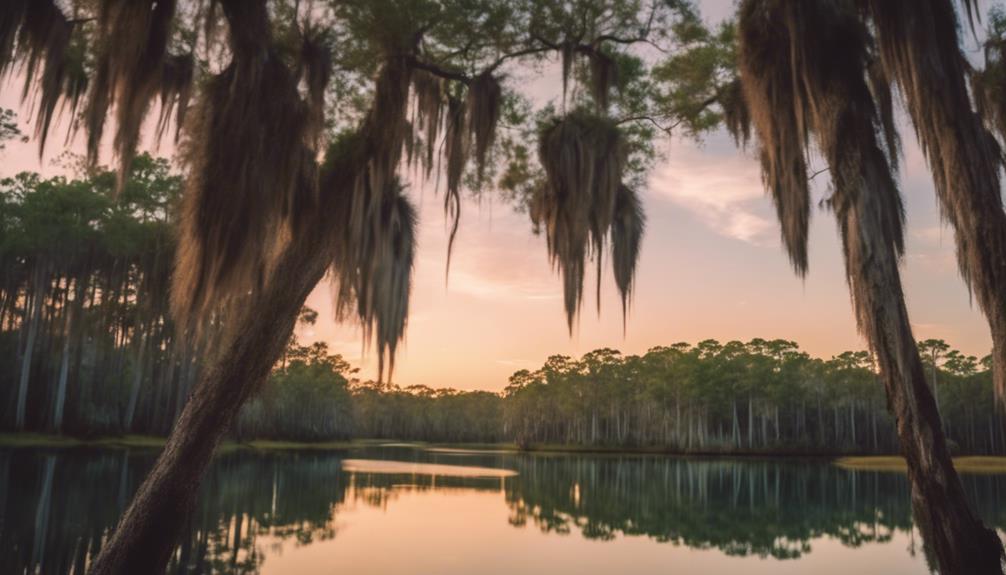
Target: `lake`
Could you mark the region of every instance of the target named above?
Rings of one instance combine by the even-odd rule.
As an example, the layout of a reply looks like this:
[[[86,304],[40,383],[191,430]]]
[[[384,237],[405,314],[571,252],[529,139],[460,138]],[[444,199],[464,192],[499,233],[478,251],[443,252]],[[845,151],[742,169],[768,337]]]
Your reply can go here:
[[[912,522],[907,479],[903,474],[844,470],[826,461],[697,459],[642,456],[533,455],[391,444],[343,451],[231,451],[218,455],[203,485],[198,507],[170,565],[172,573],[537,574],[633,573],[718,574],[853,573],[928,574],[925,548]],[[82,573],[153,462],[156,452],[103,449],[0,449],[0,573]],[[984,518],[1002,532],[1006,525],[1006,475],[965,475],[965,488]]]

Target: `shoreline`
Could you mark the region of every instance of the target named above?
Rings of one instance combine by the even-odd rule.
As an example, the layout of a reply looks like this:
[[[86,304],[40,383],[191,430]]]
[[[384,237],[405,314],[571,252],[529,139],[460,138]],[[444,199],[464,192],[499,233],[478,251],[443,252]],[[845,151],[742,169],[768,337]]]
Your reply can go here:
[[[512,454],[618,456],[660,456],[703,459],[792,460],[808,459],[827,460],[835,465],[851,471],[905,473],[907,468],[905,461],[899,454],[866,454],[836,451],[810,451],[802,449],[767,451],[682,451],[659,447],[617,447],[550,444],[534,444],[522,450],[512,443],[452,443],[372,439],[354,439],[339,441],[309,442],[280,440],[224,441],[217,450],[217,454],[241,450],[274,451],[332,451],[384,446],[414,447],[447,453],[478,452]],[[80,448],[131,449],[161,449],[166,441],[165,437],[139,435],[105,436],[86,438],[63,435],[28,432],[21,433],[5,432],[0,434],[0,448],[72,449]],[[958,472],[964,474],[1006,474],[1006,456],[960,455],[953,458]]]

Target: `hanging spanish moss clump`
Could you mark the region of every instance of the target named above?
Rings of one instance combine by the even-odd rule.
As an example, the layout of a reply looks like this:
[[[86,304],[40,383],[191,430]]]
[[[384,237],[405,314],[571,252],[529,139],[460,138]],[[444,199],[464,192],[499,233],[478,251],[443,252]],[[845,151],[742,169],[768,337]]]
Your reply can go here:
[[[429,177],[433,169],[438,136],[443,119],[443,110],[446,99],[443,79],[423,70],[415,70],[412,74],[412,83],[415,100],[416,119],[413,123],[415,128],[422,133],[425,149],[423,164],[425,175]]]
[[[898,83],[921,145],[931,169],[942,206],[942,215],[958,228],[973,227],[964,199],[978,198],[1000,204],[998,189],[1002,158],[981,122],[995,117],[991,106],[1001,105],[1001,99],[987,91],[991,84],[980,80],[971,91],[978,108],[987,114],[975,114],[969,105],[967,81],[970,68],[959,47],[959,28],[955,8],[951,2],[916,3],[899,0],[871,0],[865,3],[876,29],[877,49],[885,75]],[[986,273],[975,245],[962,244],[958,233],[958,261],[963,277],[972,289],[982,292]],[[975,0],[961,0],[972,26],[976,7]],[[942,78],[938,89],[918,78]],[[993,300],[998,294],[979,294],[979,303]]]
[[[885,68],[882,60],[874,55],[867,65],[867,78],[869,87],[876,109],[889,163],[892,170],[896,170],[900,151],[900,137],[895,123],[893,99],[891,85],[891,80]]]
[[[16,61],[22,62],[24,74],[22,98],[26,100],[34,94],[36,101],[35,124],[35,135],[39,142],[39,155],[43,153],[51,123],[60,100],[64,100],[72,115],[75,111],[88,86],[88,79],[84,66],[82,50],[72,50],[72,37],[74,26],[51,0],[21,0],[5,5],[0,16],[0,74],[7,75]]]
[[[751,140],[751,120],[750,113],[744,98],[743,88],[739,79],[735,79],[724,87],[720,93],[718,99],[723,115],[724,125],[733,138],[736,144],[743,147]]]
[[[759,134],[761,163],[764,182],[773,198],[781,226],[782,239],[794,268],[799,275],[804,276],[807,270],[807,245],[810,211],[810,195],[804,154],[807,144],[803,109],[782,118],[775,118],[776,110],[796,110],[798,102],[791,76],[792,64],[789,54],[789,38],[770,20],[766,2],[744,2],[740,8],[739,23],[739,68],[744,97],[751,120]]]
[[[117,130],[112,147],[119,161],[118,190],[122,188],[138,143],[140,130],[152,100],[162,93],[163,70],[175,8],[175,0],[101,0],[98,13],[98,40],[100,47],[86,115],[88,158],[92,165],[96,164],[108,109],[114,105]]]
[[[590,65],[590,81],[591,95],[599,111],[606,111],[609,106],[611,89],[618,82],[618,69],[616,61],[598,47],[589,52],[588,58]]]
[[[409,90],[412,80],[411,69],[402,57],[393,56],[388,58],[377,79],[373,104],[361,130],[363,134],[363,141],[359,143],[357,153],[364,158],[369,158],[364,166],[351,166],[354,174],[353,193],[348,222],[348,245],[357,245],[362,242],[374,216],[383,202],[382,193],[393,188],[392,184],[397,181],[397,173],[409,128],[406,118]]]
[[[297,79],[281,62],[272,49],[265,0],[221,0],[230,30],[231,62],[221,73],[207,80],[192,118],[187,122],[183,156],[189,170],[181,224],[181,238],[174,296],[175,310],[180,319],[201,317],[206,308],[261,285],[273,244],[279,237],[284,218],[298,218],[315,211],[314,195],[307,172],[314,166],[311,117],[297,90]]]
[[[447,269],[449,273],[450,260],[454,242],[459,224],[461,205],[461,182],[470,152],[471,143],[470,132],[467,126],[466,106],[461,100],[453,96],[448,96],[444,154],[446,161],[447,184],[444,199],[444,211],[451,224],[448,243],[448,250]]]
[[[192,54],[172,55],[164,61],[161,72],[160,91],[160,115],[157,126],[157,139],[161,140],[174,114],[175,128],[174,142],[178,142],[191,99],[193,86],[195,62]]]
[[[351,308],[363,329],[364,342],[374,341],[378,346],[379,379],[383,379],[386,363],[389,382],[393,374],[395,355],[398,343],[403,339],[406,328],[416,246],[417,215],[400,182],[394,179],[389,188],[374,195],[380,200],[374,213],[369,214],[369,224],[357,248],[344,252],[344,258],[334,266],[338,282],[337,315],[347,317]]]
[[[479,178],[483,175],[488,152],[495,139],[496,128],[500,117],[502,104],[502,89],[498,79],[493,76],[490,71],[486,71],[475,77],[468,86],[466,101],[466,118],[471,137],[474,142],[474,157],[476,162]]]
[[[571,40],[566,40],[560,45],[561,55],[562,78],[563,92],[563,106],[565,106],[568,83],[574,62],[576,46]]]
[[[312,143],[312,149],[320,148],[322,134],[324,130],[325,98],[325,91],[329,84],[332,70],[332,55],[325,42],[323,35],[305,31],[302,38],[300,54],[298,60],[299,74],[306,87],[308,111],[310,116],[309,123],[311,130],[309,137]]]
[[[447,99],[447,115],[446,120],[444,150],[443,154],[446,161],[447,193],[448,198],[445,203],[449,203],[451,198],[458,198],[460,190],[461,183],[470,150],[470,135],[467,125],[466,108],[461,100],[451,95]]]
[[[856,306],[858,325],[873,347],[880,341],[895,341],[903,335],[876,317],[874,309],[865,303],[897,293],[890,301],[900,300],[902,296],[896,265],[904,250],[904,212],[892,165],[887,159],[892,152],[883,149],[878,134],[887,139],[886,146],[896,154],[896,135],[888,134],[886,124],[894,121],[882,111],[889,96],[882,84],[886,75],[869,68],[867,53],[869,38],[865,28],[851,7],[818,0],[789,5],[777,12],[785,15],[791,37],[792,82],[797,84],[795,110],[807,110],[807,122],[831,171],[833,193],[829,203],[838,216],[845,248],[847,276]],[[883,274],[886,283],[882,287],[870,282]],[[897,365],[907,365],[912,358],[899,355]],[[776,120],[786,114],[778,110]]]
[[[29,0],[9,0],[4,3],[4,9],[0,11],[0,74],[5,74],[15,58],[16,43],[19,30],[25,18],[25,12],[30,2]]]
[[[388,361],[390,377],[397,345],[403,336],[407,317],[415,243],[416,212],[404,194],[403,188],[396,174],[408,130],[406,118],[411,72],[404,59],[391,56],[379,74],[372,109],[360,129],[333,142],[330,146],[324,173],[330,174],[319,190],[323,209],[333,218],[334,250],[330,271],[336,281],[335,308],[339,319],[357,318],[363,327],[366,343],[376,340],[379,350],[379,367],[383,378],[384,364]]]
[[[335,248],[331,272],[335,280],[335,306],[337,319],[356,319],[362,325],[364,344],[376,343],[378,348],[379,377],[383,378],[385,362],[389,365],[388,376],[392,375],[397,344],[403,339],[406,327],[415,253],[417,216],[415,209],[409,201],[398,178],[391,180],[389,189],[372,191],[367,186],[363,194],[357,196],[352,187],[332,188],[342,199],[333,203],[340,236]],[[361,143],[362,137],[338,144],[345,150],[342,162],[348,169],[355,154],[349,147]],[[351,237],[347,223],[352,217],[367,221],[360,235]]]
[[[642,239],[645,227],[645,216],[642,205],[635,190],[622,184],[618,189],[611,229],[612,257],[612,268],[621,299],[623,316],[623,330],[625,326],[625,321],[628,303],[633,288],[635,272],[639,257]]]
[[[536,226],[545,230],[550,257],[562,273],[564,286],[564,301],[570,331],[582,300],[584,270],[587,256],[595,255],[599,258],[615,212],[616,197],[627,157],[622,135],[611,119],[577,111],[549,123],[539,136],[539,159],[545,171],[546,181],[532,200],[532,218]]]

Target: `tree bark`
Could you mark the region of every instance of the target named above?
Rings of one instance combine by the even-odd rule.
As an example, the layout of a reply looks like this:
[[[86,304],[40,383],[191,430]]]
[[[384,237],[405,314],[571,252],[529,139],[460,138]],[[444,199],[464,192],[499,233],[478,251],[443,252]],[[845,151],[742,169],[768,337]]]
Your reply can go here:
[[[884,238],[884,206],[878,190],[863,189],[846,212],[842,224],[850,285],[861,329],[869,339],[879,365],[890,407],[895,417],[902,452],[907,460],[914,516],[927,543],[934,552],[943,573],[1000,574],[1003,548],[995,532],[985,527],[971,509],[959,478],[953,466],[934,399],[926,380],[924,369],[911,328],[902,290],[896,252]],[[866,175],[865,182],[878,181]]]
[[[280,255],[271,278],[253,300],[239,307],[238,316],[231,321],[219,352],[210,362],[173,429],[163,451],[89,572],[93,575],[156,573],[163,570],[194,505],[198,488],[215,449],[244,401],[264,381],[293,331],[298,313],[310,292],[323,276],[330,261],[326,242],[312,238],[292,243]]]

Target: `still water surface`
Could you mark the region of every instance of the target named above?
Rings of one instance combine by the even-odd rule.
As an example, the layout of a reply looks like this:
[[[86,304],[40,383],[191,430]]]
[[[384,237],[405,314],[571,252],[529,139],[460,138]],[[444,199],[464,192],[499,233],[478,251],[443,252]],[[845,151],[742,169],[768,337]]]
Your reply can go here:
[[[229,452],[217,457],[202,489],[198,508],[171,565],[171,573],[510,574],[667,573],[688,574],[928,574],[925,548],[912,524],[907,479],[901,474],[841,470],[827,462],[505,454],[396,445],[332,452]],[[149,451],[0,449],[0,573],[82,573],[157,455]],[[1006,529],[1006,476],[964,476],[966,490],[987,522]]]

